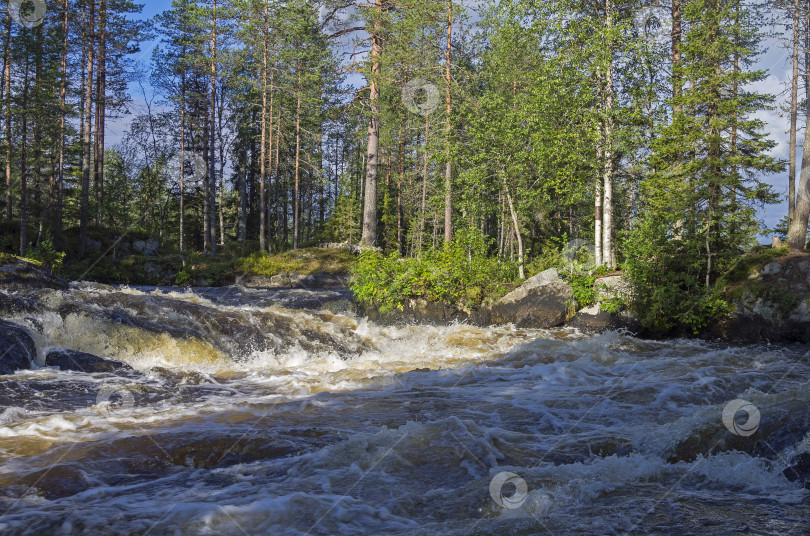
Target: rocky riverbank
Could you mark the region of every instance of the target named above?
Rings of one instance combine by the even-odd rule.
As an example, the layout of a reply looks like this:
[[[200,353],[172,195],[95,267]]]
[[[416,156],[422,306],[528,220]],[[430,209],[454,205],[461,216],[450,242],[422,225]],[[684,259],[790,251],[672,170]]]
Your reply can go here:
[[[402,309],[382,313],[371,307],[363,312],[376,321],[394,323],[405,321],[414,322],[443,323],[463,321],[478,325],[513,323],[520,328],[546,328],[570,326],[592,334],[611,329],[625,329],[643,336],[653,336],[643,330],[636,317],[625,305],[632,302],[631,285],[620,274],[597,279],[595,285],[597,296],[596,302],[585,307],[576,303],[571,286],[562,279],[554,269],[549,269],[528,279],[519,287],[490,306],[471,312],[456,310],[444,304],[419,299],[406,301]],[[703,338],[723,340],[738,343],[776,342],[791,343],[810,343],[810,254],[794,252],[759,266],[751,267],[745,279],[728,286],[727,295],[733,310],[697,335]],[[675,333],[679,336],[695,336],[692,332]]]
[[[596,279],[596,302],[582,308],[576,301],[573,289],[553,268],[535,275],[494,303],[473,311],[458,310],[443,303],[417,299],[408,300],[402,308],[382,313],[372,307],[362,308],[344,299],[339,313],[354,311],[378,323],[391,324],[447,324],[458,321],[480,326],[512,324],[519,328],[550,328],[568,326],[590,333],[624,328],[641,336],[653,336],[644,332],[635,316],[625,305],[632,302],[631,285],[619,274]],[[739,343],[773,342],[792,343],[810,343],[810,254],[794,252],[748,268],[742,279],[729,286],[726,293],[734,309],[697,336]],[[0,317],[7,317],[43,307],[43,303],[33,303],[25,290],[48,289],[65,290],[69,284],[40,266],[20,259],[0,265]],[[344,274],[317,273],[311,274],[282,273],[272,277],[239,277],[236,284],[248,288],[347,289],[350,278]],[[7,354],[2,361],[12,369],[27,368],[33,343],[23,328],[3,321],[0,325],[0,343]],[[77,357],[53,356],[53,362],[65,367]],[[318,301],[300,307],[323,309]]]

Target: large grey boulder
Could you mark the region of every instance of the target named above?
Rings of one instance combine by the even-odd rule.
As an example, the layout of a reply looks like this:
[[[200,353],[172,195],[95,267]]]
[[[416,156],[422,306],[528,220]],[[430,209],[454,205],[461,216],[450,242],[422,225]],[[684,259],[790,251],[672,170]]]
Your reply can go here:
[[[629,280],[620,275],[608,276],[596,280],[594,287],[598,293],[598,302],[602,302],[609,299],[620,299],[625,303],[629,303],[632,297],[632,286]]]
[[[31,369],[30,368],[36,357],[36,346],[34,341],[26,329],[13,323],[4,320],[0,320],[0,375],[12,374],[17,370]]]
[[[512,323],[518,327],[529,328],[548,328],[558,326],[564,323],[573,307],[573,297],[571,287],[561,279],[555,269],[549,269],[530,278],[519,287],[508,294],[495,303],[490,310],[490,321],[495,324]]]

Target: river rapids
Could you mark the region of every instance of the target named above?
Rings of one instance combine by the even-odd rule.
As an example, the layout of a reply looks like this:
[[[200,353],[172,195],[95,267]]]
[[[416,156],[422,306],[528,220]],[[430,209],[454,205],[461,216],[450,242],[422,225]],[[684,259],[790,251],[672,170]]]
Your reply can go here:
[[[343,291],[125,288],[83,283],[64,291],[42,290],[5,297],[10,320],[29,329],[38,344],[38,367],[0,378],[0,535],[622,535],[810,534],[810,492],[801,479],[787,478],[785,471],[810,449],[810,348],[803,346],[736,346],[693,340],[649,341],[618,331],[591,337],[570,329],[524,330],[508,326],[481,328],[463,324],[383,326],[352,315]],[[54,349],[72,349],[124,362],[133,369],[90,374],[44,366],[46,353]]]

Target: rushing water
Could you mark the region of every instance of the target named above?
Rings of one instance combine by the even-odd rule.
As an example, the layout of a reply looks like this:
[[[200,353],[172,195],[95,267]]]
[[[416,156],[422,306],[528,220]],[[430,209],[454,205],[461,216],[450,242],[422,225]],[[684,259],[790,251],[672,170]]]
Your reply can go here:
[[[43,367],[0,378],[0,530],[2,534],[304,535],[361,534],[446,535],[567,534],[810,534],[810,491],[782,474],[800,452],[810,452],[810,353],[805,346],[731,347],[692,340],[648,341],[613,332],[591,337],[569,330],[520,330],[510,327],[476,328],[468,325],[387,327],[319,310],[341,305],[342,293],[305,291],[124,289],[78,284],[65,292],[41,291],[15,302],[13,319],[34,332],[41,355],[54,346],[75,349],[128,362],[136,371],[92,374]],[[753,405],[724,424],[723,408],[738,398]],[[758,408],[759,426],[751,418]]]

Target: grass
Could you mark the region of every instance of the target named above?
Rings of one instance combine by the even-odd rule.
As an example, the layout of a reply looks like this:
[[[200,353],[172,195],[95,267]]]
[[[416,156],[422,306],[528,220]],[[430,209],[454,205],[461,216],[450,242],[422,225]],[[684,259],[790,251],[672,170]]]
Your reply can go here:
[[[0,252],[0,266],[16,262],[17,258],[16,256],[6,253],[4,253]]]
[[[270,255],[266,252],[257,252],[245,257],[235,259],[233,269],[243,275],[261,275],[270,276],[282,273],[293,273],[304,274],[325,273],[333,275],[342,275],[350,272],[356,258],[348,249],[307,248]]]
[[[194,252],[175,252],[168,251],[156,256],[129,255],[115,260],[110,254],[98,260],[86,258],[81,260],[66,261],[63,272],[67,279],[79,278],[111,284],[173,285],[185,286],[198,284],[216,286],[233,284],[238,276],[271,276],[282,273],[296,273],[303,274],[326,273],[334,275],[349,273],[356,259],[347,249],[308,248],[272,254],[265,252],[249,252],[253,244],[233,244],[221,249],[216,256]]]

